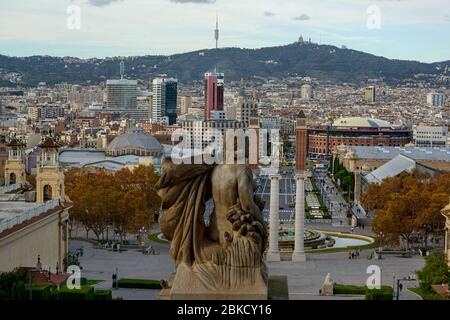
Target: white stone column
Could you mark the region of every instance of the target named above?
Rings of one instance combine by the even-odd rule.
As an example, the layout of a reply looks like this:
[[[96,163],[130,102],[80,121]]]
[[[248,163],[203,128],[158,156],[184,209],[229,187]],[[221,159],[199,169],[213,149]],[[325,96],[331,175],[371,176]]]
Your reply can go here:
[[[305,181],[306,175],[302,173],[296,175],[296,194],[295,217],[295,244],[294,251],[292,257],[292,261],[299,262],[306,262],[306,257],[304,251],[304,229],[305,207]]]
[[[280,255],[278,242],[279,234],[279,184],[280,174],[270,174],[269,177],[271,181],[270,200],[269,226],[269,248],[266,255],[267,261],[280,261]]]

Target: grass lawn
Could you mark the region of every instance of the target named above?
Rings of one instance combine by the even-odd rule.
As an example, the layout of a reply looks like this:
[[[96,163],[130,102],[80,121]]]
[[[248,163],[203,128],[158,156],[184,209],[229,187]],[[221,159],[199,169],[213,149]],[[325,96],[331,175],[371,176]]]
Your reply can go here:
[[[309,250],[305,250],[305,253],[311,253],[313,254],[318,253],[316,254],[325,253],[342,252],[347,251],[356,250],[360,249],[361,250],[373,249],[378,247],[379,246],[375,243],[371,243],[366,245],[360,246],[351,246],[336,248],[330,247],[332,248],[328,248]]]
[[[103,280],[97,280],[91,279],[87,279],[86,281],[82,283],[82,286],[92,286],[99,283],[105,281]],[[64,283],[60,285],[60,289],[64,289],[67,288],[67,284],[65,281]]]
[[[157,236],[161,233],[157,232],[159,233],[154,233],[149,235],[148,238],[151,241],[159,243],[163,243],[165,244],[169,243],[169,242],[165,240],[162,240]]]

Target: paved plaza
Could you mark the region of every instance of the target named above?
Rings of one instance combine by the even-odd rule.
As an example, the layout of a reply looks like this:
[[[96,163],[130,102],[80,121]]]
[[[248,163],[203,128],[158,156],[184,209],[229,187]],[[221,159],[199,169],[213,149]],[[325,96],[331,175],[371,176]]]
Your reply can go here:
[[[295,174],[291,171],[281,171],[281,177],[279,181],[279,213],[280,221],[288,221],[293,219],[295,214]],[[270,197],[270,180],[268,176],[264,176],[260,175],[256,180],[257,184],[257,189],[256,194],[262,198],[265,202],[265,207],[263,211],[266,221],[267,221],[269,215]]]
[[[307,263],[294,263],[290,261],[272,262],[267,263],[270,274],[287,276],[289,289],[290,299],[363,299],[359,296],[350,296],[344,297],[340,296],[326,297],[319,296],[319,290],[327,273],[330,273],[334,283],[364,285],[368,276],[366,272],[368,265],[379,265],[382,271],[382,284],[393,285],[393,273],[397,277],[405,277],[424,266],[424,258],[417,256],[410,258],[402,258],[391,255],[385,255],[382,260],[368,260],[369,251],[363,251],[358,259],[349,260],[347,252],[320,254],[307,254]],[[86,241],[72,240],[70,244],[71,250],[81,247],[84,247],[84,254],[80,261],[83,268],[82,276],[90,279],[105,280],[94,287],[101,289],[107,289],[111,288],[113,272],[117,269],[119,278],[134,278],[159,280],[168,278],[171,273],[175,271],[175,266],[168,253],[169,244],[152,243],[153,246],[161,255],[145,255],[136,250],[125,251],[121,253],[94,248],[92,244]],[[113,291],[113,296],[139,300],[156,299],[158,295],[158,290],[117,289]],[[404,289],[400,295],[400,299],[419,299],[416,295]],[[405,282],[404,287],[417,286],[417,282]]]
[[[341,296],[323,297],[319,295],[319,291],[327,274],[330,273],[332,280],[336,283],[342,284],[365,285],[368,277],[367,268],[372,265],[378,265],[381,269],[381,284],[394,286],[394,279],[407,277],[424,266],[424,258],[417,256],[407,258],[394,255],[383,255],[383,260],[371,260],[367,258],[373,250],[362,251],[358,259],[348,259],[348,252],[341,252],[314,254],[308,254],[306,263],[295,263],[291,261],[267,262],[270,275],[287,275],[290,299],[310,300],[315,299],[363,299],[363,296]],[[175,266],[169,254],[169,244],[151,243],[159,255],[145,255],[136,249],[132,249],[120,253],[96,248],[89,242],[80,240],[71,240],[70,245],[72,251],[82,246],[84,250],[84,254],[80,261],[83,268],[82,276],[90,279],[105,280],[94,287],[101,289],[110,289],[112,284],[112,274],[117,270],[119,278],[131,278],[161,280],[168,279],[171,273],[175,272]],[[316,184],[326,196],[324,201],[332,210],[332,223],[307,223],[305,227],[331,231],[351,231],[345,216],[345,200],[336,189],[331,180],[322,172],[313,172]],[[279,207],[280,221],[293,221],[295,212],[295,175],[293,170],[280,170],[281,177],[279,182],[280,194]],[[157,299],[160,290],[116,289],[112,291],[114,297],[122,297],[126,299]],[[266,206],[263,212],[267,220],[270,201],[270,179],[266,176],[258,176],[256,193],[266,201]],[[418,287],[418,282],[403,282],[404,288],[400,295],[400,299],[420,299],[417,295],[407,290],[406,287]],[[364,229],[356,228],[354,232],[370,235],[371,231],[369,227]],[[83,235],[77,229],[76,236]],[[346,223],[339,223],[342,219]]]

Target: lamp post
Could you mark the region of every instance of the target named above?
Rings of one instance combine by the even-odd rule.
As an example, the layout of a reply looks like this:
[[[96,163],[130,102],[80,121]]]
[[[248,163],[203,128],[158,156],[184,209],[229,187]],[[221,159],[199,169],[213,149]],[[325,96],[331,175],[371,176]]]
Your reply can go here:
[[[140,245],[142,249],[142,253],[145,253],[145,235],[147,232],[147,231],[145,227],[141,227],[139,231],[139,245]]]
[[[384,235],[381,231],[378,235],[379,237],[379,259],[382,259],[382,254],[381,254],[383,247],[383,243]]]
[[[407,277],[402,278],[397,280],[397,284],[396,289],[397,290],[396,295],[396,300],[399,300],[400,290],[400,285],[402,281],[416,281],[417,279],[415,274],[413,273]]]

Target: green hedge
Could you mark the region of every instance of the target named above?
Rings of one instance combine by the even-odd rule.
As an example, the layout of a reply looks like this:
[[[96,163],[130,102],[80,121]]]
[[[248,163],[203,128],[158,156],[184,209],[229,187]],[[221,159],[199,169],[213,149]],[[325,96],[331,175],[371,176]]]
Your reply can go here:
[[[393,300],[393,288],[389,286],[383,286],[379,289],[369,289],[365,286],[350,285],[334,284],[333,289],[333,293],[336,294],[362,295],[365,295],[365,300]]]
[[[49,300],[51,296],[52,292],[52,286],[50,285],[39,285],[33,284],[32,287],[32,299],[35,300]],[[23,287],[25,288],[25,293],[28,300],[29,289],[29,285],[27,284]]]
[[[94,300],[94,288],[93,288],[89,286],[83,286],[79,289],[73,289],[71,290],[67,288],[63,288],[59,290],[58,295],[58,299],[61,300]]]
[[[334,284],[333,287],[333,294],[345,294],[364,295],[366,292],[366,287],[364,286],[348,285],[338,284]]]
[[[95,290],[94,295],[94,300],[112,300],[112,294],[111,290]]]
[[[161,289],[160,281],[156,280],[135,279],[128,279],[124,278],[118,280],[118,287],[121,288],[126,288],[145,289]]]
[[[381,288],[379,289],[366,289],[365,298],[365,300],[393,300],[393,288],[389,286],[381,286]]]

